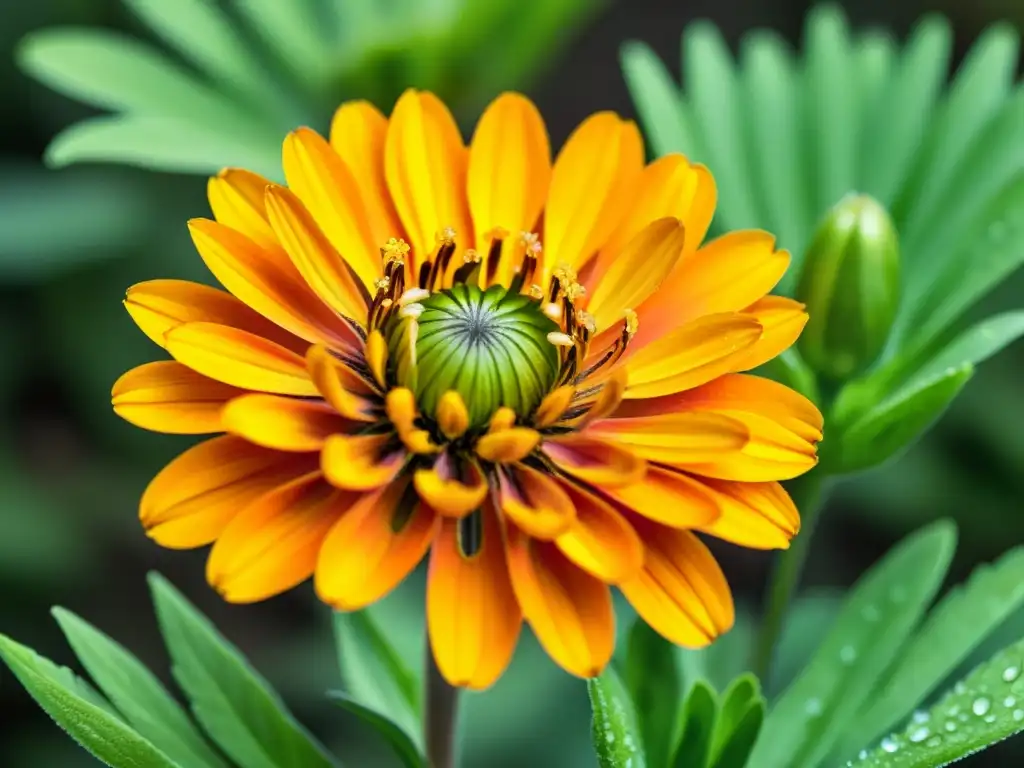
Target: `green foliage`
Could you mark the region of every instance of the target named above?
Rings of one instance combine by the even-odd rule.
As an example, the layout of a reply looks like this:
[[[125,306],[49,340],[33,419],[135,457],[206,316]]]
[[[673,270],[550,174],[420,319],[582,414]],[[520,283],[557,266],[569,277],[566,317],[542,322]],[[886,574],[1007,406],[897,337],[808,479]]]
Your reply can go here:
[[[421,748],[405,730],[376,710],[355,700],[343,692],[335,691],[328,694],[329,698],[340,707],[353,714],[379,734],[391,748],[406,768],[428,768],[425,759],[421,753]]]
[[[641,739],[648,764],[652,766],[667,766],[672,748],[678,738],[679,710],[684,694],[682,671],[676,648],[667,642],[643,621],[636,620],[629,634],[625,668],[625,682],[636,709]]]
[[[644,749],[641,741],[634,704],[614,667],[609,666],[601,676],[588,679],[587,685],[592,711],[592,739],[600,768],[645,768]]]
[[[704,681],[697,681],[691,688],[683,706],[681,722],[681,734],[678,744],[674,750],[674,758],[670,764],[674,768],[708,768],[711,761],[718,705],[717,696],[714,690]]]

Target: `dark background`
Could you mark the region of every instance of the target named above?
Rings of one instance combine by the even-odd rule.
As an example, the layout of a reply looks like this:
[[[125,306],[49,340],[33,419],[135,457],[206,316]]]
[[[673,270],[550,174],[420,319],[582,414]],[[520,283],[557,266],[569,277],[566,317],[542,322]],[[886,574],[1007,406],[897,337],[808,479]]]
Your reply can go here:
[[[0,0],[0,435],[0,630],[62,664],[74,661],[47,609],[62,604],[117,638],[167,680],[167,662],[150,608],[144,574],[156,568],[181,588],[280,690],[296,713],[351,765],[388,765],[375,745],[321,697],[338,682],[328,611],[317,604],[308,585],[261,605],[239,607],[223,604],[203,581],[205,551],[175,552],[160,549],[145,537],[135,517],[138,497],[152,473],[190,441],[154,436],[121,423],[109,410],[109,385],[127,368],[157,357],[120,306],[127,285],[157,276],[205,279],[184,227],[187,217],[207,215],[204,178],[109,167],[43,171],[39,159],[53,134],[89,111],[18,74],[10,55],[17,40],[31,29],[58,24],[105,26],[146,34],[116,0]],[[1018,344],[984,366],[936,430],[896,463],[839,487],[833,495],[815,542],[806,577],[808,594],[772,687],[777,688],[822,635],[839,589],[847,587],[898,538],[928,520],[948,515],[960,524],[961,542],[951,581],[1024,539],[1024,438],[1020,386],[1024,349]],[[733,45],[751,27],[771,27],[796,42],[810,3],[791,0],[728,0],[676,2],[621,0],[605,4],[583,28],[565,31],[566,45],[532,83],[519,84],[542,108],[556,147],[587,114],[604,108],[634,114],[617,62],[620,44],[632,38],[648,41],[678,77],[680,32],[693,19],[710,18]],[[531,638],[524,638],[513,669],[491,692],[471,697],[464,726],[468,766],[592,766],[585,689],[546,660]],[[97,764],[52,725],[6,670],[0,670],[0,766],[70,768]],[[940,10],[955,24],[958,58],[985,26],[999,18],[1024,26],[1024,4],[1018,1],[851,0],[842,3],[855,27],[885,26],[902,38],[921,13]],[[756,607],[772,555],[719,546],[717,550],[741,605]],[[415,653],[422,622],[418,579],[413,579],[382,607],[400,643]],[[964,762],[973,766],[1022,764],[1024,738]],[[1020,305],[1022,281],[1018,276],[986,301],[984,312]],[[1003,645],[1024,635],[1023,615],[989,645]],[[479,66],[487,66],[485,42]]]

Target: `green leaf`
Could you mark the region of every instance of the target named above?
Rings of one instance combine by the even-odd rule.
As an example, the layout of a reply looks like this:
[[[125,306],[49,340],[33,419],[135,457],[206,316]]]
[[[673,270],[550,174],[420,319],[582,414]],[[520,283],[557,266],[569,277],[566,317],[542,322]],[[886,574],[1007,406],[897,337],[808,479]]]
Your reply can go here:
[[[53,614],[78,658],[91,677],[132,727],[170,759],[184,766],[209,766],[216,768],[226,765],[208,745],[185,713],[154,675],[122,646],[74,614],[61,608],[54,608]]]
[[[722,696],[722,702],[714,730],[711,765],[715,768],[743,768],[752,749],[765,715],[766,703],[761,693],[759,682],[753,674],[747,673],[733,680]]]
[[[877,466],[899,454],[923,434],[943,413],[973,374],[974,366],[967,363],[960,366],[950,368],[930,379],[917,378],[869,410],[849,427],[844,429],[839,439],[840,452],[834,470],[846,473]]]
[[[978,667],[960,682],[926,713],[912,719],[904,731],[885,738],[873,752],[864,755],[856,764],[858,768],[940,768],[1024,730],[1024,679],[1021,675],[1021,664],[1024,657],[1024,640],[1005,649]]]
[[[221,636],[207,618],[201,614],[164,578],[154,573],[149,578],[160,626],[172,660],[174,676],[190,700],[196,717],[210,736],[232,760],[245,768],[277,768],[283,765],[299,765],[310,768],[334,766],[334,762],[287,710],[266,681],[257,674],[239,652]]]
[[[702,681],[697,681],[691,689],[683,709],[681,727],[681,737],[671,765],[675,768],[707,768],[710,763],[718,706],[716,694],[709,685]]]
[[[713,768],[744,768],[749,765],[748,761],[764,721],[766,709],[766,704],[763,698],[759,698],[749,705],[733,728],[725,744],[713,763]]]
[[[625,687],[611,664],[600,676],[586,680],[592,711],[592,741],[600,768],[645,768],[644,752],[633,706]]]
[[[1006,553],[993,565],[984,564],[975,569],[967,582],[951,590],[934,608],[885,678],[883,686],[870,698],[864,711],[853,718],[835,755],[837,762],[895,726],[928,696],[937,685],[1012,614],[1024,603],[1024,548],[1019,547]]]
[[[936,99],[945,81],[952,45],[952,31],[947,20],[939,16],[929,16],[919,23],[907,44],[900,62],[882,95],[868,115],[860,144],[859,189],[879,200],[883,205],[890,206],[904,183],[931,120]]]
[[[737,76],[727,48],[718,30],[712,23],[698,22],[688,26],[683,38],[683,67],[686,95],[695,114],[700,115],[700,146],[704,153],[700,159],[710,167],[717,180],[719,194],[718,215],[721,223],[727,230],[758,226],[762,219],[757,209],[747,175],[749,166],[744,139],[745,116]]]
[[[655,157],[675,152],[696,156],[696,151],[691,130],[684,117],[680,88],[674,81],[663,63],[649,46],[641,42],[629,41],[622,46],[620,57],[624,76],[648,141]]]
[[[174,762],[123,722],[95,692],[66,669],[55,665],[29,648],[0,634],[0,656],[29,693],[54,721],[82,746],[98,759],[112,768],[186,768]]]
[[[856,141],[858,95],[856,75],[845,17],[838,7],[830,5],[818,5],[810,12],[807,19],[806,58],[807,129],[805,133],[809,140],[812,160],[810,167],[814,172],[813,191],[814,213],[822,213],[835,204],[854,187],[855,179]]]
[[[869,115],[873,114],[891,79],[896,62],[898,52],[897,43],[889,32],[868,31],[855,44],[853,52],[858,105],[855,111],[859,123],[858,128],[859,136],[866,126]],[[862,159],[858,146],[858,162]]]
[[[947,521],[939,521],[904,539],[864,575],[851,590],[837,620],[799,678],[783,694],[770,712],[749,763],[760,768],[812,768],[819,765],[900,651],[941,584],[953,554],[956,538],[955,528]]]
[[[650,766],[667,766],[678,736],[679,709],[684,693],[683,680],[676,646],[663,638],[641,619],[636,619],[629,634],[625,668],[625,682],[634,703],[647,762]]]
[[[938,353],[913,376],[915,380],[933,378],[952,368],[957,368],[966,364],[977,365],[993,356],[1024,335],[1024,311],[1019,310],[1003,313],[983,320],[964,332]]]
[[[340,669],[347,692],[353,700],[377,712],[400,727],[420,747],[421,743],[421,685],[418,679],[409,669],[380,630],[370,611],[366,610],[351,613],[335,612],[334,623]]]
[[[279,141],[246,141],[230,132],[172,118],[145,116],[96,117],[80,122],[66,129],[55,138],[46,151],[46,161],[56,168],[83,161],[105,161],[118,162],[159,171],[211,174],[230,166],[245,167],[273,179],[282,178]]]
[[[321,83],[332,71],[331,53],[327,37],[323,34],[310,0],[295,0],[285,3],[275,0],[235,0],[236,7],[262,39],[296,76],[315,86]]]
[[[752,167],[760,192],[758,196],[764,211],[763,225],[778,236],[780,246],[788,249],[797,257],[802,256],[803,246],[814,222],[815,214],[810,204],[811,193],[805,178],[802,125],[799,120],[801,95],[792,54],[784,40],[773,32],[757,31],[746,36],[741,45],[742,83],[745,101],[749,106],[749,116],[746,122]],[[784,293],[794,284],[799,270],[799,261],[794,261],[788,270],[781,289]]]
[[[376,731],[392,748],[406,768],[427,768],[427,763],[419,748],[402,728],[374,709],[355,700],[345,693],[338,691],[332,691],[328,695],[333,702],[356,716]]]

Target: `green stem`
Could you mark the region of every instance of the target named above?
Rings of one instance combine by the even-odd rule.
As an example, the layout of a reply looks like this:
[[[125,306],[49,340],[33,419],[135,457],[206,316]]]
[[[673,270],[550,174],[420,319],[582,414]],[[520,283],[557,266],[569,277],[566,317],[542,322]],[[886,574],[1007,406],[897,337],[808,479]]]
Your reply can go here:
[[[428,641],[425,656],[425,683],[426,687],[424,735],[429,768],[456,768],[456,733],[458,698],[459,690],[448,683],[440,673]]]
[[[787,484],[787,489],[801,515],[801,531],[794,539],[789,549],[782,552],[770,579],[767,600],[754,651],[754,671],[761,680],[766,681],[770,673],[776,647],[785,617],[795,592],[811,543],[817,521],[822,505],[822,490],[824,474],[819,467]]]

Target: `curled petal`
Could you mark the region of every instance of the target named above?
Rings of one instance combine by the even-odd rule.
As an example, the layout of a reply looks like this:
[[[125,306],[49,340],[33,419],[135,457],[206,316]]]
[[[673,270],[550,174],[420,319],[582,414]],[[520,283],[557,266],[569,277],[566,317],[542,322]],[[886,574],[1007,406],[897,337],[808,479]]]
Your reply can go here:
[[[321,464],[325,477],[336,487],[348,490],[372,490],[390,483],[397,475],[405,461],[404,449],[395,445],[391,435],[373,435],[357,436],[334,434],[325,441],[321,455]]]
[[[306,354],[306,362],[310,376],[320,393],[338,413],[354,421],[372,422],[376,420],[376,415],[372,413],[372,403],[361,395],[370,393],[365,381],[334,356],[323,346],[313,345]]]
[[[576,513],[571,499],[560,484],[546,473],[521,465],[508,472],[499,472],[499,502],[501,511],[521,529],[535,538],[547,540],[553,539],[568,530],[575,518]]]
[[[626,485],[638,482],[642,479],[646,470],[646,462],[627,447],[608,441],[599,440],[580,433],[568,433],[547,439],[543,445],[544,453],[561,469],[579,479],[599,487]]]
[[[221,416],[225,430],[258,445],[282,451],[305,452],[314,452],[321,449],[329,436],[351,430],[353,424],[338,414],[327,402],[259,394],[249,394],[233,399],[224,409]]]
[[[442,454],[432,469],[417,469],[413,476],[414,485],[419,496],[437,512],[447,517],[460,518],[480,508],[487,496],[489,486],[487,480],[477,466],[471,462],[465,462],[459,477],[454,476],[452,463],[447,454]]]
[[[486,461],[497,463],[513,463],[521,460],[530,454],[540,442],[542,436],[537,431],[523,427],[512,427],[498,431],[493,431],[479,438],[476,445],[476,454]]]
[[[205,434],[223,431],[221,409],[226,402],[245,391],[206,377],[175,361],[160,361],[142,365],[127,372],[119,378],[112,388],[112,403],[115,413],[136,426],[169,434]]]
[[[802,303],[780,296],[767,296],[744,310],[743,314],[756,318],[763,328],[762,336],[735,365],[734,370],[739,371],[751,370],[773,359],[796,343],[808,321],[809,317]]]

